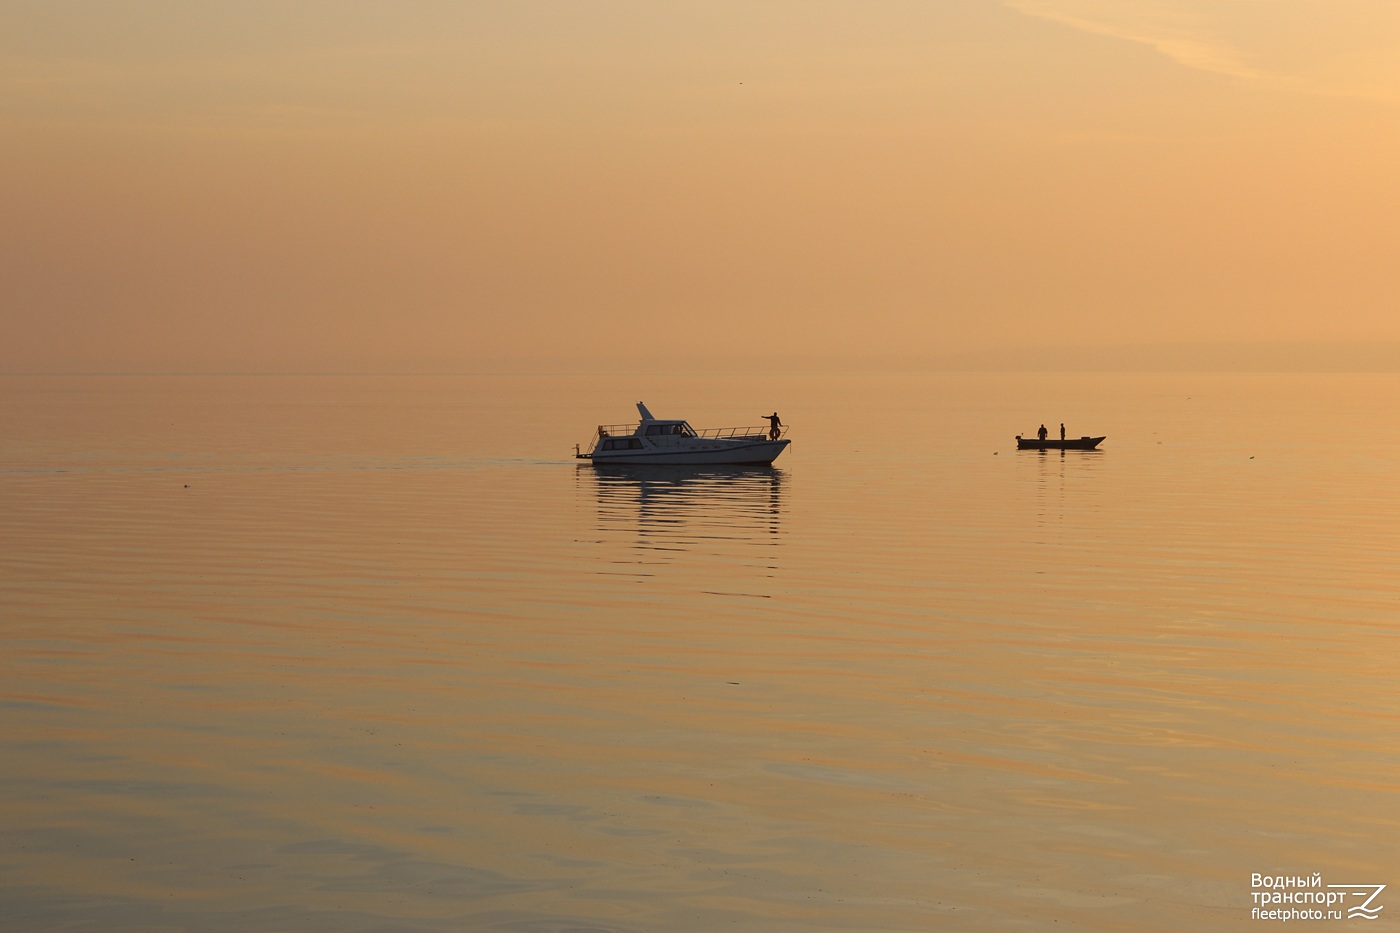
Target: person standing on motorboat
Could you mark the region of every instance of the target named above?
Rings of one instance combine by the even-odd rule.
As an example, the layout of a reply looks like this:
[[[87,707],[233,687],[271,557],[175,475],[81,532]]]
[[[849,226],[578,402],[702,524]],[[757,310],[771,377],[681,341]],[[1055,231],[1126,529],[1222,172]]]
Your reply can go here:
[[[770,430],[769,435],[771,440],[777,441],[781,434],[782,423],[776,410],[772,415],[759,416],[770,421]]]
[[[1060,438],[1063,442],[1066,438],[1066,429],[1064,423],[1060,423]]]
[[[1038,430],[1038,437],[1039,441],[1044,442],[1048,436],[1048,430],[1043,423]]]

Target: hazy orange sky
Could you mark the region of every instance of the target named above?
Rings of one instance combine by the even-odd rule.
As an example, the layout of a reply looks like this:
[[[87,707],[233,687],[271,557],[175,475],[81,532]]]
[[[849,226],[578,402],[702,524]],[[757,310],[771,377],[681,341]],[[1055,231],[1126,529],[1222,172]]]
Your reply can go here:
[[[618,354],[937,354],[1011,346],[1169,341],[1400,340],[1400,3],[1353,0],[997,0],[690,2],[85,2],[0,0],[0,371],[415,367],[554,355],[630,367]]]

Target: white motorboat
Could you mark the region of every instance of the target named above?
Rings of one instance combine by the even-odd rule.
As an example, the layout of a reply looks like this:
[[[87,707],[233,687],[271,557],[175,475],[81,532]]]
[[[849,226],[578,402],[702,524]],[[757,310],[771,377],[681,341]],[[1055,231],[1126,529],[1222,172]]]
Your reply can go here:
[[[576,446],[576,457],[600,464],[711,465],[718,464],[770,464],[791,442],[783,437],[787,426],[726,428],[696,430],[683,420],[656,419],[641,401],[637,405],[641,420],[638,424],[618,425],[600,425],[587,452]]]

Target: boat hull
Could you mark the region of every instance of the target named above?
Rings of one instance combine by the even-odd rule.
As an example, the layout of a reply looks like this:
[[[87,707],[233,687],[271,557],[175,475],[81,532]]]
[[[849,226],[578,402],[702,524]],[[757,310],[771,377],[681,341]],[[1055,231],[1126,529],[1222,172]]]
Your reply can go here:
[[[1049,449],[1074,450],[1092,450],[1097,448],[1098,444],[1105,440],[1106,436],[1094,437],[1084,436],[1084,437],[1060,440],[1047,439],[1041,440],[1030,438],[1016,437],[1017,445],[1019,450],[1045,450]]]
[[[754,465],[771,464],[791,442],[787,439],[780,439],[716,445],[712,442],[699,441],[693,446],[611,451],[595,451],[590,454],[582,454],[577,458],[590,460],[594,465],[613,464],[679,465]]]

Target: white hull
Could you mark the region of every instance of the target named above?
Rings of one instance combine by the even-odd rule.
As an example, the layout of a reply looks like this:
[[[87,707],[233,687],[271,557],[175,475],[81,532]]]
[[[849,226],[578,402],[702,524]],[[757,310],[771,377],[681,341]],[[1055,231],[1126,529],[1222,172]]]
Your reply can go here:
[[[585,457],[595,464],[706,465],[771,464],[791,441],[784,439],[775,441],[766,440],[743,443],[708,444],[701,440],[693,447],[668,447],[657,449],[606,451],[597,450]]]

